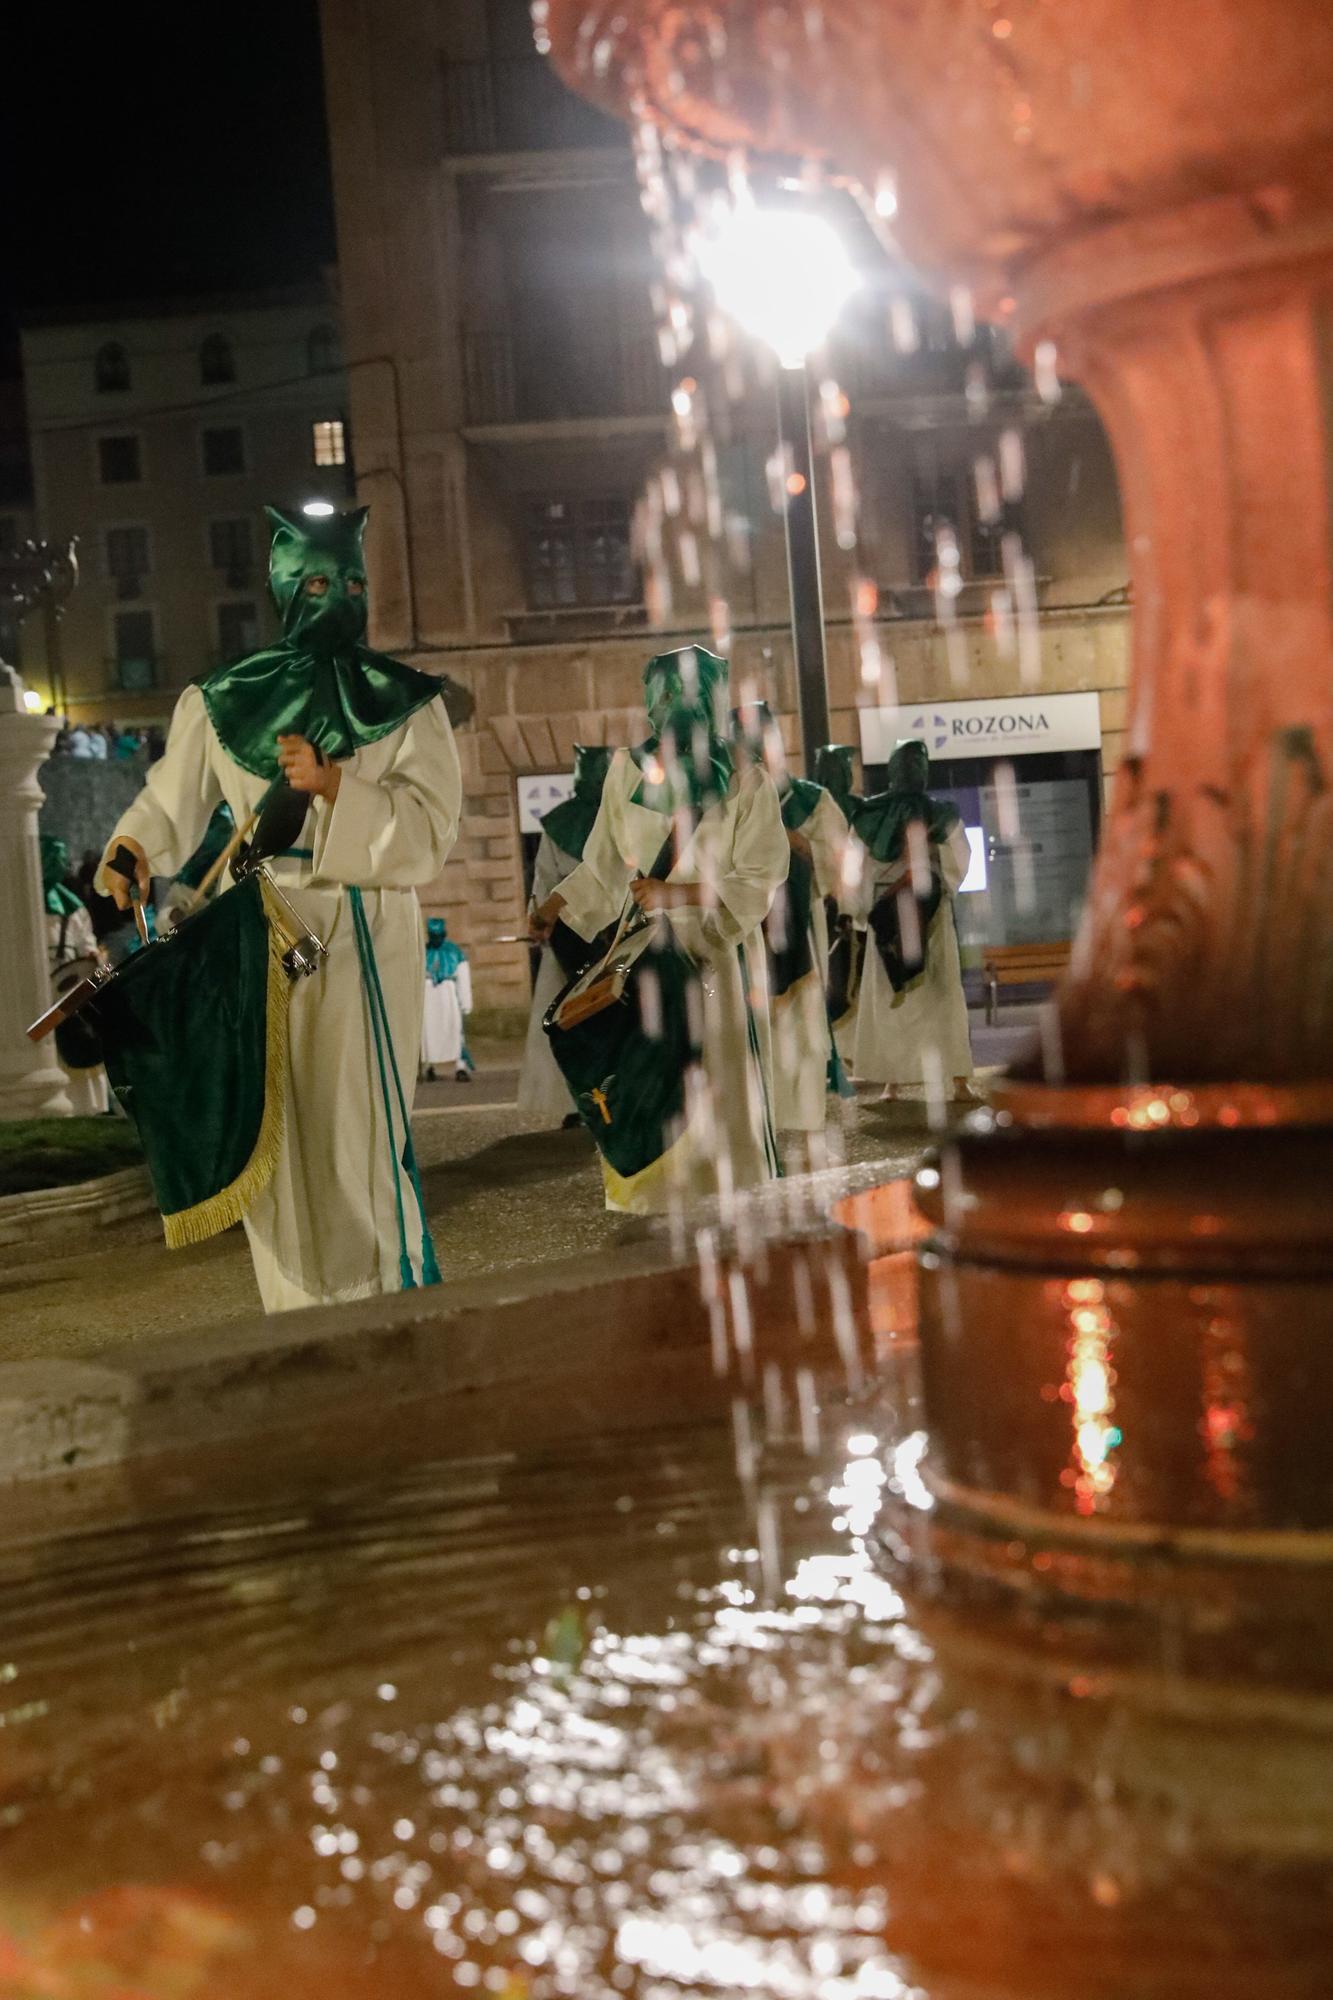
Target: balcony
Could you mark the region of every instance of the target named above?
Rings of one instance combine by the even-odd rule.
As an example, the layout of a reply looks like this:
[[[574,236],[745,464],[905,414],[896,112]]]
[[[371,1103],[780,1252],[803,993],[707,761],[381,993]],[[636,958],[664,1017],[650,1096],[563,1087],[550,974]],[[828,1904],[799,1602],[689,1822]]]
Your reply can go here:
[[[466,420],[471,426],[667,416],[669,407],[667,387],[654,334],[638,327],[632,331],[589,327],[576,345],[547,345],[540,332],[466,332],[462,335]]]
[[[625,130],[567,89],[546,60],[535,55],[501,60],[443,61],[441,75],[443,149],[447,157],[465,157],[570,148],[625,146]]]

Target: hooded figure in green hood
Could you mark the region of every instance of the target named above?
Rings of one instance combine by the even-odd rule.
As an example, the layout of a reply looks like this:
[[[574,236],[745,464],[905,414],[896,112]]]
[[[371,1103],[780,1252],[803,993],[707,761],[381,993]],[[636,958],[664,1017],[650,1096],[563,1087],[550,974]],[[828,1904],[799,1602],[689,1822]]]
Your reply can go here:
[[[342,760],[393,732],[423,705],[443,697],[454,721],[471,705],[463,690],[370,649],[365,643],[368,626],[367,578],[363,544],[368,509],[298,520],[272,507],[265,509],[273,528],[269,570],[270,590],[283,625],[283,640],[201,678],[202,697],[220,741],[242,769],[271,780],[279,775],[281,738],[298,734],[331,760]]]
[[[929,793],[930,756],[926,743],[913,739],[899,743],[889,762],[885,791],[863,799],[852,815],[852,831],[861,845],[863,866],[852,900],[854,914],[867,925],[868,935],[857,1014],[853,1067],[857,1078],[883,1082],[888,1097],[904,1086],[924,1085],[929,1096],[968,1098],[972,1059],[953,903],[970,865],[970,845],[957,807]]]
[[[626,1213],[660,1212],[695,1198],[758,1184],[779,1172],[772,1108],[772,1062],[762,924],[788,869],[788,848],[776,786],[761,764],[736,773],[727,734],[727,663],[705,647],[691,646],[653,657],[644,669],[644,699],[652,734],[647,742],[614,756],[580,862],[532,914],[533,940],[546,943],[558,920],[590,944],[609,926],[626,931],[612,952],[625,1001],[565,1028],[559,1003],[548,1016],[552,1047],[584,1121],[600,1150],[608,1206]],[[596,967],[565,996],[572,1004],[599,974]]]
[[[367,647],[366,509],[314,520],[272,509],[271,589],[284,626],[281,640],[188,686],[175,709],[166,750],[107,845],[129,847],[144,895],[151,875],[177,876],[222,804],[239,830],[248,826],[280,774],[298,796],[289,846],[268,863],[269,875],[327,951],[313,977],[264,989],[263,966],[223,965],[217,984],[238,980],[235,1008],[219,993],[179,1075],[180,1104],[159,1102],[156,1126],[188,1133],[155,1176],[170,1243],[195,1241],[243,1218],[264,1306],[271,1310],[411,1288],[438,1278],[412,1149],[410,1114],[420,1043],[424,980],[417,888],[438,878],[457,834],[462,788],[446,683]],[[180,1106],[225,1071],[212,1042],[258,979],[259,1077],[245,1052],[234,1055],[234,1094],[183,1121]],[[201,953],[211,908],[171,940],[172,966]],[[152,1090],[142,1077],[133,1086],[133,1105],[151,1162]],[[98,884],[124,907],[129,889],[104,863]],[[254,878],[233,892],[227,875],[216,908],[252,891]],[[159,1075],[152,1086],[165,1099],[173,1080]]]
[[[780,1131],[822,1134],[828,1117],[828,1092],[851,1095],[834,1043],[829,1008],[829,905],[836,913],[849,830],[841,809],[822,783],[792,776],[787,770],[780,731],[766,701],[752,699],[732,713],[732,736],[739,761],[765,763],[777,785],[791,853],[789,876],[765,924],[774,1045],[774,1101]]]

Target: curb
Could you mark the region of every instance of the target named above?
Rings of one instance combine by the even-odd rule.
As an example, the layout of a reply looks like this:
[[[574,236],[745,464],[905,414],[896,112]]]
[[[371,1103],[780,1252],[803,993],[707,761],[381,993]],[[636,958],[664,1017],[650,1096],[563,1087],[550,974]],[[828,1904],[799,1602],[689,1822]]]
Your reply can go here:
[[[146,1166],[138,1165],[76,1184],[0,1196],[0,1248],[39,1241],[71,1228],[98,1228],[153,1211],[155,1204]]]
[[[528,1449],[557,1437],[599,1434],[721,1413],[767,1363],[786,1370],[849,1362],[847,1346],[869,1341],[868,1320],[853,1302],[864,1289],[862,1248],[852,1232],[826,1222],[822,1229],[767,1245],[757,1265],[736,1246],[724,1246],[705,1280],[695,1261],[681,1262],[661,1237],[625,1244],[613,1274],[591,1276],[586,1258],[449,1287],[253,1319],[218,1332],[108,1352],[89,1362],[18,1362],[0,1366],[0,1483],[8,1509],[25,1489],[37,1497],[53,1476],[96,1469],[133,1481],[136,1464],[225,1444],[246,1451],[259,1436],[296,1445],[331,1421],[364,1433],[376,1417],[394,1427],[430,1411],[437,1441],[452,1454]],[[727,1273],[744,1271],[744,1303],[738,1320]]]

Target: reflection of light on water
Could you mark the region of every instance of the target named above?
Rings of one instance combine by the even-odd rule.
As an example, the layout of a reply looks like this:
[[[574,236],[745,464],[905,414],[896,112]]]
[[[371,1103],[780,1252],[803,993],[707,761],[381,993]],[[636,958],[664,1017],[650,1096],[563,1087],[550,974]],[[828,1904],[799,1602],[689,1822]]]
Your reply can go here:
[[[1086,1516],[1096,1512],[1105,1504],[1115,1484],[1117,1469],[1111,1455],[1122,1441],[1122,1433],[1113,1421],[1115,1375],[1109,1354],[1116,1329],[1105,1303],[1105,1287],[1099,1280],[1073,1280],[1065,1287],[1064,1302],[1071,1330],[1066,1377],[1062,1397],[1072,1405],[1074,1434],[1073,1463],[1060,1477],[1074,1491],[1076,1511]]]
[[[1247,1448],[1254,1439],[1252,1374],[1244,1340],[1244,1319],[1241,1315],[1214,1309],[1221,1303],[1234,1303],[1232,1288],[1220,1288],[1205,1295],[1207,1309],[1202,1330],[1201,1352],[1202,1402],[1199,1429],[1204,1448],[1205,1475],[1215,1494],[1233,1518],[1246,1507],[1252,1494]]]
[[[928,1445],[928,1434],[923,1430],[912,1433],[899,1444],[892,1454],[892,1489],[908,1504],[922,1511],[930,1511],[934,1506],[934,1499],[921,1475],[920,1467]]]

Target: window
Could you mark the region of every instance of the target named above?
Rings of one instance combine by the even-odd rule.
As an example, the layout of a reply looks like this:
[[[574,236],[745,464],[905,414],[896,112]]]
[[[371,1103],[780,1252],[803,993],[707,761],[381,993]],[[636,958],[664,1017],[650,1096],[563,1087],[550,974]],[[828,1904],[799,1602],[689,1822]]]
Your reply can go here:
[[[137,594],[139,582],[151,569],[148,530],[142,526],[120,526],[107,529],[105,541],[107,575],[120,585],[124,594]]]
[[[345,426],[341,419],[315,421],[312,427],[313,463],[319,467],[342,466],[346,464]]]
[[[116,612],[113,624],[117,683],[123,690],[151,689],[156,683],[157,663],[154,614],[149,609]]]
[[[253,569],[253,534],[251,521],[244,517],[211,521],[209,531],[210,560],[214,568],[240,579],[248,579]]]
[[[139,482],[142,477],[140,439],[134,435],[103,437],[98,440],[98,461],[100,481],[104,484],[125,484]]]
[[[342,364],[340,339],[336,328],[327,323],[313,329],[307,338],[307,372],[312,376],[339,370]]]
[[[526,550],[530,605],[534,610],[579,605],[604,605],[637,602],[640,585],[630,552],[629,506],[624,498],[604,496],[574,500],[548,498],[529,501],[526,519]]]
[[[206,337],[199,348],[200,382],[207,387],[234,383],[236,379],[235,357],[232,342],[226,335],[215,333]]]
[[[219,654],[224,661],[234,659],[256,651],[260,643],[259,616],[257,604],[253,601],[219,603],[217,610],[217,623]]]
[[[982,459],[974,469],[918,467],[912,482],[914,581],[948,589],[948,572],[952,569],[955,592],[965,581],[994,579],[1005,574],[1005,543],[1022,534],[1021,502],[1003,500],[996,484],[993,462]],[[979,487],[991,495],[990,505],[984,510],[978,495]],[[989,465],[990,479],[982,480],[981,469]]]
[[[913,580],[920,584],[934,583],[942,565],[958,570],[960,559],[959,539],[960,525],[965,518],[962,512],[962,482],[959,473],[951,471],[918,471],[912,479],[912,538]]]
[[[241,474],[246,470],[245,446],[243,432],[237,425],[223,428],[205,428],[202,439],[204,472],[208,476],[223,476]]]
[[[126,349],[118,342],[106,342],[98,351],[95,360],[95,386],[98,393],[114,393],[127,392],[131,386],[131,373],[129,359]]]

